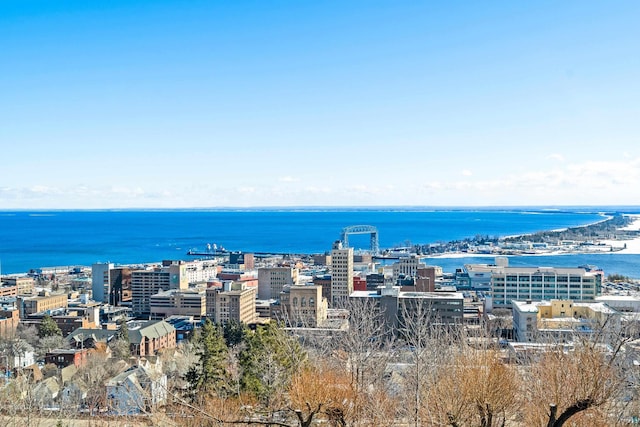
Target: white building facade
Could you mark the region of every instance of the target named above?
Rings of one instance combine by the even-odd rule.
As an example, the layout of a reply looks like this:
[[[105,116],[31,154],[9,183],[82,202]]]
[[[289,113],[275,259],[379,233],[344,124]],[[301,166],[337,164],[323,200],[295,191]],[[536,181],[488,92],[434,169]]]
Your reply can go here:
[[[552,300],[569,300],[585,302],[592,302],[601,293],[602,276],[601,272],[588,272],[582,268],[521,267],[499,267],[492,270],[491,285],[494,308],[511,308],[513,300],[529,300],[533,301]]]

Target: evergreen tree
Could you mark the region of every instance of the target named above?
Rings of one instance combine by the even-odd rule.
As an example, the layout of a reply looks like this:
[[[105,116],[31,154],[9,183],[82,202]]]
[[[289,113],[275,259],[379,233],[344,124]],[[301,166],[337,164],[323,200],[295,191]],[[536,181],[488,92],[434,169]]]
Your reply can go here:
[[[228,385],[228,375],[226,368],[228,350],[221,329],[207,319],[204,324],[197,339],[197,343],[200,347],[198,364],[190,368],[186,375],[186,379],[191,385],[193,391],[203,391],[207,393],[216,393],[221,396],[227,391]]]
[[[120,324],[120,326],[114,336],[114,339],[126,341],[128,343],[130,343],[128,327],[126,321],[123,320]]]
[[[125,359],[131,356],[130,347],[130,343],[128,327],[125,319],[121,323],[119,328],[114,335],[112,340],[110,344],[110,347],[113,353],[114,357],[121,359]]]
[[[52,336],[62,336],[62,332],[56,323],[49,315],[45,315],[42,320],[38,327],[38,336],[41,338]]]
[[[297,341],[274,323],[271,323],[263,327],[258,327],[254,334],[247,334],[245,338],[246,348],[240,353],[240,364],[242,368],[241,384],[245,391],[253,394],[264,401],[268,407],[272,398],[287,387],[292,377],[304,364],[306,360],[306,354]]]
[[[240,322],[234,320],[226,322],[223,326],[223,333],[225,341],[228,347],[233,347],[243,342],[245,336],[246,330],[246,326]]]

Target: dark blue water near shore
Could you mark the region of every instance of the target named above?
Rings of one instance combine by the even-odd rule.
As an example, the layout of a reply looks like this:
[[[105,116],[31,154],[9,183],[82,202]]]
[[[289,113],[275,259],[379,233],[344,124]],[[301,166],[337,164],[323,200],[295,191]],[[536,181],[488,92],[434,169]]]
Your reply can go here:
[[[616,273],[635,278],[640,278],[640,255],[628,254],[620,254],[603,253],[599,254],[573,254],[546,256],[509,256],[509,265],[514,266],[557,267],[577,267],[587,264],[594,265],[604,270],[605,275]],[[454,258],[434,257],[426,260],[428,264],[441,266],[445,272],[454,272],[457,268],[461,268],[465,264],[474,263],[495,264],[495,257],[470,257]]]
[[[594,213],[543,211],[454,210],[442,211],[427,211],[415,209],[389,210],[362,209],[330,210],[188,210],[166,211],[74,211],[30,212],[22,211],[0,212],[0,259],[3,273],[22,272],[43,266],[86,265],[99,261],[111,261],[117,263],[132,263],[187,258],[186,251],[192,248],[204,249],[207,243],[222,245],[230,250],[314,253],[327,251],[339,236],[342,228],[349,225],[368,224],[378,227],[381,247],[390,247],[407,243],[424,243],[455,240],[478,235],[503,236],[576,226],[595,222],[603,218]],[[355,236],[351,240],[354,247],[368,247],[368,236]],[[576,264],[567,259],[567,265]]]

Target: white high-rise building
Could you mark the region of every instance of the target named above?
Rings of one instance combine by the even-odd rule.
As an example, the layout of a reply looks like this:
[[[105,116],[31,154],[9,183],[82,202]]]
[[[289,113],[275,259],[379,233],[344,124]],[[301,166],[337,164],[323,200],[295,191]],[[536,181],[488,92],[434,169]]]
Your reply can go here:
[[[342,242],[336,241],[333,246],[331,253],[331,301],[334,308],[338,302],[342,300],[346,300],[353,291],[353,248],[342,248]]]

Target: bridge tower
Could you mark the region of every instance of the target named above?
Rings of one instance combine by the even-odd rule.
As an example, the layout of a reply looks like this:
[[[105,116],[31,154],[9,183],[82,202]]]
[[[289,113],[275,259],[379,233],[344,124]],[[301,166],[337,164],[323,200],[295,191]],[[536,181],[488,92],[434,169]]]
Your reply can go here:
[[[375,255],[379,253],[379,244],[378,231],[376,227],[369,225],[356,225],[343,228],[341,235],[341,240],[344,247],[349,247],[349,235],[356,234],[370,234],[370,252]]]

